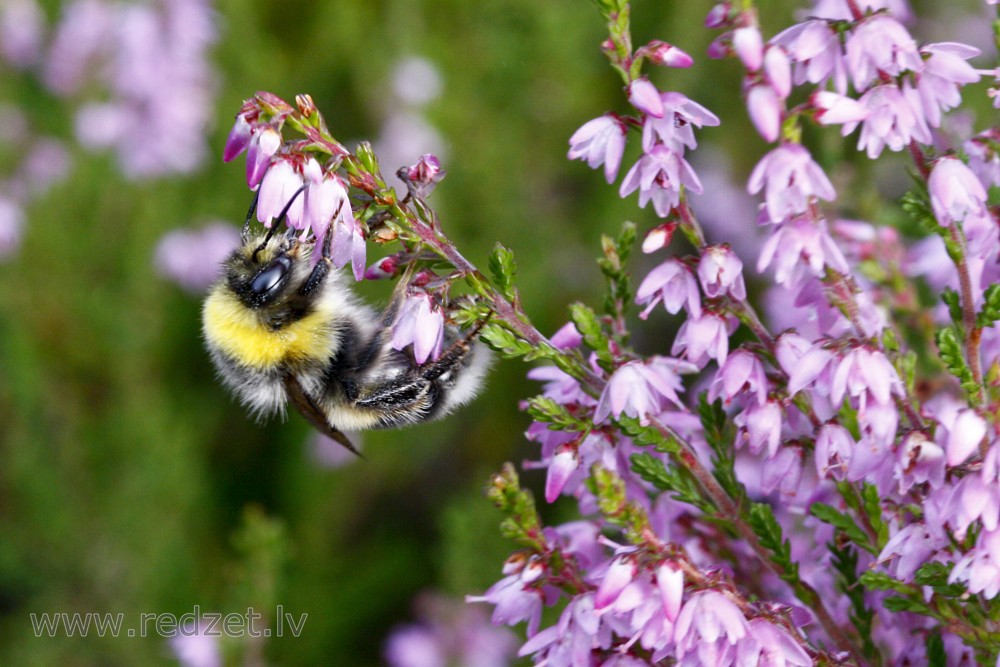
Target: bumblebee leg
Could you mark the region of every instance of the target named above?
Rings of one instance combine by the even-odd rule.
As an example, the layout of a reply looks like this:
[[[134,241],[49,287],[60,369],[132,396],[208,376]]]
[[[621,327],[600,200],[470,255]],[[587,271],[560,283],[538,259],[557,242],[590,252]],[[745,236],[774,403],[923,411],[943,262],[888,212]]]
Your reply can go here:
[[[381,427],[400,426],[425,420],[433,416],[436,411],[446,406],[439,398],[455,384],[458,370],[465,365],[473,341],[489,318],[487,317],[468,332],[465,336],[454,343],[435,361],[415,368],[404,376],[360,386],[352,382],[343,383],[345,395],[352,405],[378,413]]]
[[[349,401],[356,407],[375,413],[379,421],[379,426],[384,428],[400,426],[421,422],[431,415],[440,389],[437,382],[417,376],[406,377],[365,386],[358,386],[346,382],[344,388]]]
[[[457,340],[435,361],[420,366],[420,376],[429,380],[435,380],[460,364],[469,353],[471,344],[492,316],[492,310],[483,320],[479,322],[462,338]]]
[[[323,238],[322,255],[310,274],[299,290],[300,295],[306,296],[323,283],[327,276],[329,271],[331,262],[330,257],[333,231],[333,227],[331,224]]]
[[[241,239],[244,244],[249,240],[249,232],[251,223],[258,204],[260,193],[260,189],[258,188],[254,195],[252,202],[247,214],[241,233]]]

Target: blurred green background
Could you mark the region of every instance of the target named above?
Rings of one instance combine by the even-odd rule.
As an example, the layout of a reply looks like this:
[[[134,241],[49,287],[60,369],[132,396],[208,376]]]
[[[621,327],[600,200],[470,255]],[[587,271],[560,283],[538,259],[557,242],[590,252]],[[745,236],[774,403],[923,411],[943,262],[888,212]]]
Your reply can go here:
[[[382,644],[394,626],[413,620],[412,599],[425,590],[456,596],[482,592],[497,579],[510,547],[498,534],[499,515],[482,496],[483,484],[503,462],[537,458],[537,450],[521,435],[529,423],[517,404],[536,390],[519,362],[496,363],[483,396],[442,423],[364,435],[365,458],[334,469],[318,463],[301,418],[258,425],[217,385],[200,338],[200,300],[157,275],[151,258],[163,233],[214,219],[241,221],[249,202],[241,158],[227,167],[218,156],[241,100],[262,89],[291,100],[296,93],[310,92],[334,134],[349,144],[377,136],[392,112],[391,72],[402,59],[419,55],[438,67],[444,92],[421,112],[444,138],[448,176],[432,196],[446,230],[470,260],[483,267],[492,244],[499,241],[515,251],[525,307],[539,329],[549,334],[565,322],[566,304],[581,299],[599,306],[600,276],[593,263],[601,233],[615,233],[626,218],[649,228],[655,215],[617,197],[600,172],[566,160],[567,139],[580,124],[608,110],[625,110],[621,84],[598,49],[606,31],[595,8],[586,0],[396,1],[344,2],[219,0],[216,4],[219,35],[212,53],[217,85],[209,158],[195,174],[138,182],[123,178],[112,157],[74,150],[70,176],[29,208],[22,248],[0,270],[0,665],[121,665],[176,664],[162,638],[34,638],[30,612],[123,612],[126,625],[144,612],[243,611],[249,606],[309,614],[302,636],[270,640],[256,649],[273,665],[380,665]],[[719,115],[723,125],[699,136],[726,149],[718,159],[743,177],[766,147],[752,130],[737,97],[741,73],[735,62],[710,63],[702,54],[713,33],[700,28],[711,2],[640,0],[634,3],[635,44],[661,37],[695,56],[695,69],[652,73],[660,88],[681,90]],[[52,98],[30,75],[3,70],[2,98],[28,110],[47,133],[71,140],[71,107]],[[769,2],[763,21],[768,36],[789,19],[792,3]],[[653,322],[637,344],[660,350],[669,345],[665,317]],[[754,210],[732,210],[733,217],[752,229]],[[364,289],[373,301],[386,297],[388,285]],[[544,479],[541,470],[524,477],[537,490]],[[59,15],[59,3],[44,4],[50,22]],[[622,169],[638,155],[631,144]]]

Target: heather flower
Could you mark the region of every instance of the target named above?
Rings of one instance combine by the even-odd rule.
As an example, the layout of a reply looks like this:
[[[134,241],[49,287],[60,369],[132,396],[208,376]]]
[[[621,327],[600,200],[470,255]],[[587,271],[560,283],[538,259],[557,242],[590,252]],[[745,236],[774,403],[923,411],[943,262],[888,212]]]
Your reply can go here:
[[[761,136],[768,142],[773,142],[777,140],[780,134],[782,116],[784,105],[781,98],[772,86],[765,83],[760,83],[749,86],[746,96],[746,102],[751,121]]]
[[[34,0],[6,0],[0,10],[0,54],[10,63],[16,67],[24,69],[36,63],[41,50],[44,30],[44,15]]]
[[[252,189],[256,189],[268,169],[272,158],[281,144],[281,135],[271,127],[264,127],[256,132],[249,142],[247,150],[246,175],[248,186]]]
[[[442,181],[448,173],[442,169],[439,158],[433,154],[424,154],[415,163],[397,171],[397,176],[406,183],[409,190],[422,198],[426,198],[431,193],[438,183]]]
[[[638,566],[634,556],[625,553],[613,559],[602,579],[594,597],[594,609],[599,615],[618,599],[627,586],[635,579],[638,572]]]
[[[863,12],[869,11],[872,13],[884,10],[901,21],[908,24],[912,19],[912,12],[909,7],[907,0],[856,0],[857,7]],[[843,0],[816,0],[813,7],[809,10],[809,14],[813,16],[836,20],[851,21],[854,17],[847,3]]]
[[[579,347],[583,343],[583,338],[576,326],[573,322],[567,322],[550,337],[550,341],[557,349],[566,350]]]
[[[587,122],[575,132],[569,140],[570,146],[568,158],[585,160],[590,168],[596,168],[603,163],[606,180],[610,185],[617,177],[626,141],[626,129],[623,123],[610,113]]]
[[[437,359],[440,354],[443,338],[444,321],[443,312],[434,304],[430,295],[421,293],[409,296],[400,308],[400,312],[393,326],[392,347],[397,350],[402,350],[412,343],[414,357],[418,364],[423,364],[429,359]]]
[[[764,189],[767,213],[773,221],[779,221],[808,210],[810,198],[815,197],[826,200],[833,200],[836,194],[831,183],[821,168],[811,157],[807,149],[799,144],[783,143],[765,155],[756,166],[751,174],[747,188],[752,195]]]
[[[643,77],[635,80],[629,85],[628,91],[629,102],[637,109],[645,114],[657,117],[662,117],[664,113],[663,107],[659,92],[649,80]]]
[[[815,663],[798,642],[783,628],[763,618],[757,618],[749,621],[749,635],[740,641],[737,656],[737,663],[741,665],[755,665],[791,667],[808,667]]]
[[[878,557],[878,563],[882,565],[889,564],[888,569],[896,577],[905,581],[910,581],[917,569],[930,560],[937,551],[947,546],[948,538],[944,533],[922,522],[916,522],[901,528],[887,541]]]
[[[331,258],[334,265],[338,270],[350,262],[355,280],[359,281],[364,279],[367,247],[361,225],[357,219],[352,214],[346,216],[342,214],[335,221],[331,252]]]
[[[639,189],[639,206],[644,208],[648,202],[652,200],[656,213],[661,217],[667,217],[672,209],[679,203],[681,187],[685,187],[695,193],[702,193],[702,186],[694,171],[681,155],[669,149],[663,143],[654,145],[650,151],[646,152],[624,177],[619,190],[620,196],[625,197]]]
[[[396,96],[405,103],[417,107],[423,106],[433,101],[439,97],[443,88],[442,76],[435,64],[427,59],[420,57],[409,56],[402,59],[394,66],[392,76],[392,89]]]
[[[545,498],[547,502],[552,503],[559,497],[571,475],[579,469],[580,463],[577,448],[569,442],[557,448],[548,468],[545,486]]]
[[[955,222],[963,222],[968,215],[984,216],[987,197],[986,191],[975,175],[961,160],[951,157],[943,157],[936,162],[928,179],[928,189],[935,216],[941,225],[948,226]]]
[[[697,592],[689,598],[681,610],[676,621],[674,638],[677,648],[677,657],[682,659],[689,653],[695,653],[702,664],[722,664],[715,658],[739,642],[750,630],[749,624],[743,614],[736,605],[721,593],[711,590]]]
[[[792,26],[772,38],[771,43],[783,47],[794,64],[794,80],[797,85],[807,81],[822,86],[829,80],[833,80],[834,90],[843,95],[847,89],[847,71],[837,33],[827,21],[815,19]]]
[[[698,276],[706,295],[710,298],[715,298],[727,294],[737,300],[743,300],[747,297],[742,274],[743,263],[736,254],[726,245],[709,246],[703,252],[698,267]]]
[[[962,144],[962,148],[968,156],[968,166],[976,175],[985,188],[1000,186],[1000,151],[996,148],[1000,143],[1000,128],[992,128],[970,139]]]
[[[690,55],[674,45],[658,40],[653,40],[644,47],[640,48],[637,53],[644,54],[652,63],[668,67],[679,68],[688,68],[693,64],[693,60]]]
[[[20,246],[25,218],[23,210],[15,201],[0,194],[0,261],[14,254]]]
[[[704,366],[710,358],[716,359],[719,364],[725,364],[728,355],[729,343],[728,336],[736,326],[725,317],[716,313],[704,311],[700,317],[692,317],[683,323],[678,333],[670,354],[677,355],[683,351],[686,358],[700,368]]]
[[[992,529],[984,531],[980,534],[975,547],[962,557],[948,576],[949,583],[962,582],[966,583],[969,593],[980,594],[988,600],[994,598],[1000,590],[1000,531]]]
[[[691,316],[699,317],[702,311],[700,295],[697,281],[689,268],[676,259],[671,258],[656,267],[644,278],[636,293],[636,304],[647,306],[639,316],[645,320],[654,307],[661,302],[669,313],[676,314],[683,306]]]
[[[732,34],[732,45],[734,51],[748,71],[755,72],[760,69],[764,58],[762,37],[758,27],[754,25],[748,25],[734,30]]]
[[[745,392],[754,396],[758,405],[762,405],[767,401],[768,383],[763,365],[757,356],[744,349],[737,349],[727,358],[718,371],[708,391],[709,400],[714,401],[721,396],[727,404],[735,397]]]
[[[869,114],[869,109],[856,100],[834,92],[821,90],[811,94],[810,103],[816,110],[815,117],[816,121],[822,125],[842,124],[852,122],[856,123],[865,120]]]
[[[246,119],[243,113],[237,115],[236,120],[227,137],[223,152],[223,162],[229,162],[246,150],[254,134],[255,129]]]
[[[914,139],[922,143],[930,143],[932,139],[926,120],[923,115],[919,97],[909,83],[905,82],[902,89],[892,84],[886,84],[873,87],[861,97],[860,102],[868,108],[869,114],[861,124],[862,129],[859,137],[858,150],[865,149],[869,159],[876,159],[886,146],[893,151],[903,150]],[[858,122],[847,122],[842,129],[842,134],[846,136],[857,127]]]
[[[466,596],[466,602],[485,602],[495,606],[491,621],[496,625],[514,625],[524,621],[528,621],[528,637],[533,636],[537,631],[542,609],[542,592],[532,585],[543,573],[543,566],[533,560],[522,568],[506,576],[492,586],[481,596]]]
[[[775,348],[775,354],[779,365],[786,375],[791,375],[793,370],[798,367],[801,359],[808,352],[812,346],[811,342],[799,334],[793,331],[786,331],[779,335],[776,341]]]
[[[67,96],[84,89],[98,93],[102,101],[82,104],[76,120],[77,137],[84,146],[95,148],[113,147],[125,176],[132,178],[146,178],[172,172],[189,172],[195,168],[207,152],[204,136],[212,115],[214,83],[206,52],[215,39],[214,17],[204,0],[178,0],[148,4],[107,3],[96,0],[81,0],[66,7],[47,60],[46,82],[54,93]]]
[[[740,434],[735,443],[738,448],[745,441],[753,454],[758,454],[766,447],[768,458],[774,457],[781,441],[782,421],[782,407],[775,401],[769,400],[762,403],[752,403],[741,413],[735,417],[734,422],[740,429]]]
[[[939,127],[941,123],[941,112],[957,107],[961,102],[960,86],[979,81],[979,74],[966,60],[980,54],[979,49],[959,43],[949,42],[925,45],[921,52],[928,55],[917,83],[917,90],[923,103],[923,111],[929,125],[933,127]]]
[[[798,283],[807,272],[817,277],[823,275],[828,267],[845,274],[849,269],[845,258],[826,230],[825,221],[813,222],[804,218],[798,217],[782,223],[767,241],[761,251],[757,267],[759,272],[766,270],[771,264],[775,263],[775,282],[780,285],[790,285]]]
[[[261,183],[256,213],[257,219],[267,227],[271,227],[284,209],[291,202],[288,208],[286,223],[289,228],[302,230],[304,202],[299,192],[304,184],[303,177],[288,159],[277,159],[268,169]]]
[[[987,422],[971,408],[966,408],[958,411],[951,423],[947,425],[948,434],[946,448],[948,466],[955,466],[963,462],[977,450],[979,445],[987,433]]]
[[[534,654],[536,664],[546,664],[556,666],[583,664],[584,656],[589,659],[594,648],[607,648],[611,642],[610,628],[601,623],[593,608],[593,594],[587,593],[573,598],[563,611],[557,624],[537,633],[529,632],[529,639],[518,652],[519,657]]]
[[[792,87],[792,80],[791,63],[783,47],[775,45],[769,45],[766,49],[763,63],[767,81],[781,99],[786,99],[790,94]]]
[[[938,488],[944,483],[945,475],[945,452],[938,444],[927,438],[921,431],[913,431],[905,437],[898,451],[898,457],[895,469],[895,476],[899,482],[899,493],[906,493],[913,485],[927,483],[932,488]]]
[[[156,247],[154,262],[159,273],[166,278],[176,283],[189,292],[196,293],[206,290],[218,278],[221,262],[239,245],[239,232],[234,226],[224,223],[214,223],[196,230],[172,230],[162,237]]]
[[[218,636],[213,634],[209,634],[199,625],[198,627],[190,626],[179,628],[178,632],[169,639],[169,647],[182,667],[222,667],[223,663],[222,653]],[[255,631],[260,632],[259,627]]]
[[[916,43],[905,28],[894,18],[885,14],[878,14],[864,20],[848,36],[846,46],[846,63],[856,90],[861,91],[866,90],[870,81],[881,73],[894,77],[906,71],[920,72],[923,66],[923,61],[918,51]]]
[[[674,92],[664,92],[659,95],[663,111],[661,117],[647,115],[643,123],[642,147],[647,152],[653,149],[658,139],[671,150],[682,154],[685,147],[693,150],[697,145],[693,128],[719,125],[719,119],[709,110],[680,93]]]
[[[63,7],[61,19],[55,32],[45,64],[44,80],[49,89],[59,95],[68,96],[74,94],[84,83],[85,73],[96,57],[107,52],[110,32],[114,23],[114,9],[109,3],[98,0],[76,0]]]
[[[820,478],[832,478],[838,481],[843,481],[846,476],[848,466],[856,444],[846,428],[836,423],[827,423],[822,426],[817,434],[814,455],[817,473]]]
[[[318,243],[322,243],[332,219],[335,225],[350,228],[353,223],[353,215],[346,187],[337,175],[328,173],[324,174],[315,160],[310,157],[305,169],[306,182],[308,186],[303,195],[302,229],[305,234],[311,230]]]
[[[434,596],[422,595],[417,602],[418,622],[395,628],[385,644],[384,655],[389,667],[443,667],[449,664],[460,664],[466,667],[503,667],[509,664],[516,650],[517,642],[513,634],[505,629],[493,627],[482,609],[468,607],[460,602]]]
[[[960,540],[964,539],[969,527],[978,519],[986,530],[992,531],[997,529],[1000,524],[1000,488],[995,480],[986,480],[980,475],[973,474],[965,477],[955,484],[942,513],[956,538]]]
[[[861,399],[861,410],[865,409],[865,399],[869,396],[882,405],[889,404],[892,393],[903,395],[902,383],[895,369],[882,352],[864,347],[855,347],[840,358],[832,375],[830,390],[830,397],[833,403],[839,405],[842,401],[845,395]]]
[[[675,622],[680,611],[683,597],[683,585],[684,579],[683,570],[675,564],[665,560],[654,570],[656,584],[659,589],[665,615],[669,621]]]
[[[556,367],[547,365],[537,367],[528,371],[527,375],[529,379],[545,382],[543,390],[544,395],[562,404],[576,403],[589,404],[594,404],[593,400],[584,392],[576,380]]]
[[[665,400],[679,407],[684,407],[677,393],[684,389],[679,375],[696,370],[689,364],[676,360],[654,357],[647,363],[636,361],[625,364],[616,370],[608,380],[595,409],[594,424],[600,424],[606,421],[610,415],[619,418],[622,414],[639,419],[644,426],[649,423],[648,417],[659,413],[665,406]]]

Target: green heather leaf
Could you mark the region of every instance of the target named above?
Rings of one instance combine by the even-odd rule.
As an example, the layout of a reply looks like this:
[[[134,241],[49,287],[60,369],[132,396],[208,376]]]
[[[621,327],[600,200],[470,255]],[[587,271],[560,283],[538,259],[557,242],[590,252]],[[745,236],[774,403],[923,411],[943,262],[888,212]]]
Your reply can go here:
[[[810,508],[810,513],[818,519],[835,527],[844,533],[850,541],[873,554],[877,554],[878,550],[870,543],[867,537],[852,517],[842,513],[832,506],[821,503],[814,503]]]
[[[977,316],[977,326],[984,328],[990,327],[994,323],[1000,319],[1000,284],[992,284],[986,290],[984,294],[984,305],[982,310]]]
[[[941,635],[939,631],[933,631],[927,636],[926,643],[926,651],[928,662],[928,667],[946,667],[947,663],[947,657]]]
[[[513,279],[516,272],[516,265],[512,251],[511,251],[497,242],[489,258],[489,268],[493,277],[495,285],[503,295],[510,299],[514,299],[515,293],[513,286]]]

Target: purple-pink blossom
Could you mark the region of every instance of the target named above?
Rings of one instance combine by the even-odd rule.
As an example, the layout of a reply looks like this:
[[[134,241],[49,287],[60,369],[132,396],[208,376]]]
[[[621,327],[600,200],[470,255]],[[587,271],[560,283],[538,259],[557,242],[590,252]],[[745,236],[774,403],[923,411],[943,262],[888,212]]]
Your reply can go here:
[[[648,362],[629,362],[617,369],[608,380],[595,409],[594,424],[604,423],[610,416],[619,417],[623,415],[639,419],[644,425],[649,423],[649,417],[657,414],[670,404],[680,407],[682,403],[677,392],[683,390],[680,374],[693,372],[695,368],[686,362],[660,357],[654,357]]]
[[[987,196],[986,190],[970,169],[959,159],[952,157],[943,157],[936,162],[928,179],[928,189],[934,214],[942,226],[950,226],[956,222],[963,222],[968,215],[980,216],[984,215]]]
[[[894,84],[885,84],[876,86],[866,91],[859,101],[868,109],[868,115],[861,123],[861,130],[857,149],[866,151],[867,156],[871,159],[877,158],[886,146],[893,151],[900,151],[907,147],[912,139],[922,143],[930,143],[932,138],[918,93],[909,83],[905,82],[902,89]],[[854,121],[845,124],[842,129],[842,134],[847,135],[858,126],[858,122]]]
[[[880,74],[896,77],[906,71],[920,72],[923,65],[916,43],[905,28],[894,18],[886,14],[878,14],[862,21],[847,38],[846,49],[846,63],[856,90],[863,91],[867,89],[870,82]]]
[[[694,170],[680,154],[668,148],[663,143],[658,143],[642,156],[624,177],[619,190],[620,196],[625,197],[639,189],[639,206],[644,208],[651,200],[657,215],[667,217],[672,209],[679,203],[681,189],[685,188],[697,193],[702,193],[702,186]]]
[[[752,195],[764,190],[767,212],[773,222],[777,222],[807,211],[813,197],[825,200],[833,200],[836,194],[831,182],[824,172],[812,158],[808,150],[800,144],[784,143],[766,154],[757,164],[750,176],[747,188]]]
[[[707,297],[712,298],[728,295],[739,301],[746,299],[746,292],[742,272],[743,264],[739,257],[726,245],[716,245],[705,248],[702,253],[698,266],[698,276],[703,289]]]
[[[610,114],[590,120],[578,129],[571,137],[568,158],[585,160],[592,169],[604,164],[605,178],[610,185],[617,176],[626,143],[626,128],[618,118]]]
[[[701,313],[701,299],[697,281],[693,273],[687,266],[675,259],[671,258],[654,268],[641,282],[636,293],[636,304],[647,306],[639,316],[644,320],[656,305],[661,302],[669,313],[676,314],[683,306],[691,316],[698,317]]]
[[[443,338],[444,320],[443,314],[428,294],[418,293],[409,296],[400,308],[400,312],[393,326],[392,347],[397,350],[401,350],[412,344],[414,357],[418,364],[423,364],[429,359],[436,359],[440,355]]]
[[[716,359],[719,364],[725,364],[728,355],[729,345],[729,336],[735,328],[735,322],[718,313],[703,311],[700,317],[691,317],[681,325],[670,353],[676,355],[683,353],[688,360],[699,368],[704,366],[711,359]]]
[[[780,285],[796,284],[806,275],[822,276],[828,267],[842,273],[848,272],[849,268],[844,256],[826,230],[826,222],[821,220],[814,222],[802,217],[797,217],[784,222],[775,230],[762,248],[757,267],[758,271],[763,271],[773,264],[775,265],[775,282]]]

